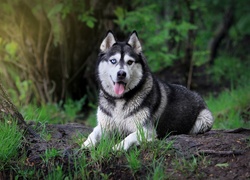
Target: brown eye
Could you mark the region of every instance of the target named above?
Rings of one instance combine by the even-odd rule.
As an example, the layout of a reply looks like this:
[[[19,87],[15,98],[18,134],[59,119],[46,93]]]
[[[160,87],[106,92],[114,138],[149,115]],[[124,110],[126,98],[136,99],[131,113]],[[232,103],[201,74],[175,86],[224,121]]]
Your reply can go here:
[[[130,60],[126,63],[129,65],[132,65],[134,61]]]

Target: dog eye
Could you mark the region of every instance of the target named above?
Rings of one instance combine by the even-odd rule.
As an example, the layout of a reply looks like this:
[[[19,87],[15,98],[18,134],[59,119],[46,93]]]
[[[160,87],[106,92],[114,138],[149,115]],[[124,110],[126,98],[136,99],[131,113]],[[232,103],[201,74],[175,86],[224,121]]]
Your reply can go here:
[[[109,61],[113,64],[116,64],[117,60],[116,59],[112,59]]]
[[[134,61],[130,60],[126,63],[129,65],[132,65]]]

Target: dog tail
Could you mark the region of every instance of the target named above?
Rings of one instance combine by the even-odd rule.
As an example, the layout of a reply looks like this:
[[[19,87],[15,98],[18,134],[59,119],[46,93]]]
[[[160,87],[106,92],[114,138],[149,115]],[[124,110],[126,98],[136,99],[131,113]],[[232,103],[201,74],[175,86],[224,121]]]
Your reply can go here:
[[[199,114],[193,127],[189,133],[190,134],[195,134],[204,133],[210,130],[212,127],[214,119],[211,112],[207,109],[203,109]]]

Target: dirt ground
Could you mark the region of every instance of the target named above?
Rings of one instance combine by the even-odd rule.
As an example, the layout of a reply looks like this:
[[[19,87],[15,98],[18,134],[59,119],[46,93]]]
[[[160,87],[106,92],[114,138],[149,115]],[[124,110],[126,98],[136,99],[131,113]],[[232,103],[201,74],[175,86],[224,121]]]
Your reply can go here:
[[[201,175],[202,178],[207,179],[250,179],[250,130],[241,128],[241,129],[221,131],[217,130],[213,130],[207,133],[199,135],[193,136],[185,135],[173,136],[167,139],[167,141],[174,140],[174,149],[182,156],[184,155],[187,159],[191,156],[205,156],[208,163],[203,163],[204,166],[199,166],[195,175],[190,174],[189,178],[196,179],[197,175]],[[182,175],[175,174],[177,177]]]
[[[165,140],[167,145],[169,143],[173,143],[171,150],[165,153],[159,153],[159,155],[163,157],[164,168],[167,175],[166,179],[238,179],[250,179],[250,129],[239,128],[241,129],[229,130],[213,130],[205,134],[193,135],[179,135],[171,136]],[[42,158],[47,148],[48,149],[55,148],[61,152],[56,159],[58,163],[63,165],[64,169],[70,169],[74,162],[72,162],[70,157],[77,152],[79,156],[82,153],[89,153],[86,151],[78,151],[80,147],[73,140],[81,134],[88,134],[92,130],[84,125],[73,123],[75,124],[55,125],[47,125],[46,129],[51,135],[47,141],[31,136],[26,136],[26,142],[24,145],[25,150],[21,151],[27,153],[27,159],[24,161],[27,167],[34,167],[44,172],[44,174],[48,173],[48,163],[47,166]],[[143,165],[136,173],[132,173],[128,167],[126,158],[122,156],[120,157],[113,157],[111,161],[102,163],[102,165],[87,167],[90,171],[94,168],[98,168],[100,173],[109,174],[109,179],[146,179],[147,175],[149,171],[146,167],[151,163],[152,152],[154,151],[154,145],[152,145],[150,149],[142,151],[140,158]],[[8,179],[10,172],[0,172],[0,179]],[[197,161],[190,165],[184,163],[186,162],[192,162],[192,159]]]

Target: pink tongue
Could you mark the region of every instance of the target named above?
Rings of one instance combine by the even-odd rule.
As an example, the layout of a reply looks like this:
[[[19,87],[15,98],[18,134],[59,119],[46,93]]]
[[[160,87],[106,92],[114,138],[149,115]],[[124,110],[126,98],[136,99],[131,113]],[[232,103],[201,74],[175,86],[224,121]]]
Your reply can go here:
[[[124,84],[115,83],[114,90],[117,95],[121,95],[124,91]]]

